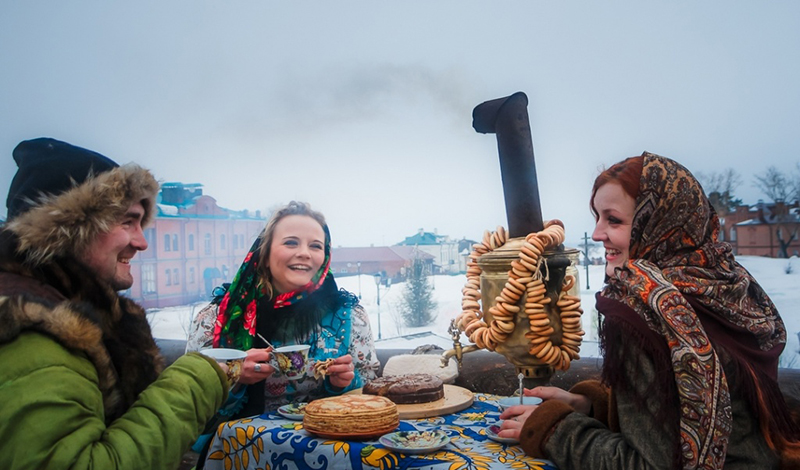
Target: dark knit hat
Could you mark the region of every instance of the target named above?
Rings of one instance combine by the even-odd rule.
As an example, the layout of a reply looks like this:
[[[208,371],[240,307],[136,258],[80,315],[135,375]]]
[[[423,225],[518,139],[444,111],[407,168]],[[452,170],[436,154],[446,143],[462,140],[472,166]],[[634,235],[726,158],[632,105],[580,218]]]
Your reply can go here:
[[[10,220],[36,205],[44,195],[56,196],[74,187],[82,184],[89,178],[118,167],[117,163],[99,153],[50,138],[39,138],[21,142],[13,151],[13,157],[19,169],[13,179],[10,187],[6,204],[8,209],[8,219]]]

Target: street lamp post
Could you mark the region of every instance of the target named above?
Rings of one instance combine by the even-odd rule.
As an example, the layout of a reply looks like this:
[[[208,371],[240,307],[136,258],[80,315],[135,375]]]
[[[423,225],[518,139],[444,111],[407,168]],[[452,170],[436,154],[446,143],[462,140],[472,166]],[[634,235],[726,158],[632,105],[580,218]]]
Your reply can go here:
[[[361,292],[361,282],[360,275],[361,261],[357,262],[358,274],[358,287],[359,291],[358,292],[358,297],[360,301],[362,297]]]
[[[382,277],[380,273],[376,273],[374,276],[377,292],[377,296],[378,318],[378,340],[382,339],[381,328],[381,322],[380,299],[380,286]]]
[[[586,289],[588,290],[590,289],[589,280],[589,245],[588,241],[590,239],[586,231],[583,238],[584,240],[584,260],[586,276]]]

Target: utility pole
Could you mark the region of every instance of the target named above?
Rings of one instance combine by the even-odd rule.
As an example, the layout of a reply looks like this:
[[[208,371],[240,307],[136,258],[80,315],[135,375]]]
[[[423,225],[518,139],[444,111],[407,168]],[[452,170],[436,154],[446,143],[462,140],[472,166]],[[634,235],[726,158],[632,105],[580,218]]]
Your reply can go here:
[[[372,276],[374,276],[377,292],[377,300],[378,322],[378,340],[382,339],[381,328],[381,320],[380,297],[380,287],[382,279],[381,273],[377,273]]]
[[[583,238],[584,242],[584,260],[586,276],[586,289],[588,290],[590,289],[589,280],[589,237],[586,231]]]

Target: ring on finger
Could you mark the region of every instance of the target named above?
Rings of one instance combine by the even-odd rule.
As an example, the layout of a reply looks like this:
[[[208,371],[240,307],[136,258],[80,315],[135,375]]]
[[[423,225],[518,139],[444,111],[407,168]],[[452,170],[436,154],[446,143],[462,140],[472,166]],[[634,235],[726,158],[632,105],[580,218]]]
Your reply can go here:
[[[260,372],[261,371],[262,365],[261,363],[255,363],[254,367],[254,371],[256,372]]]

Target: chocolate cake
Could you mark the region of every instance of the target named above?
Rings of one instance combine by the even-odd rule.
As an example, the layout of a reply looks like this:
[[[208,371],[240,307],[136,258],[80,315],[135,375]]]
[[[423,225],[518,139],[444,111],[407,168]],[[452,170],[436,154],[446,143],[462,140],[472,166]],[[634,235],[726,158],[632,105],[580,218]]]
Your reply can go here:
[[[444,388],[442,380],[435,376],[427,374],[405,374],[407,375],[386,376],[375,379],[367,383],[362,390],[363,394],[383,396],[398,404],[411,404],[432,402],[444,398]]]

